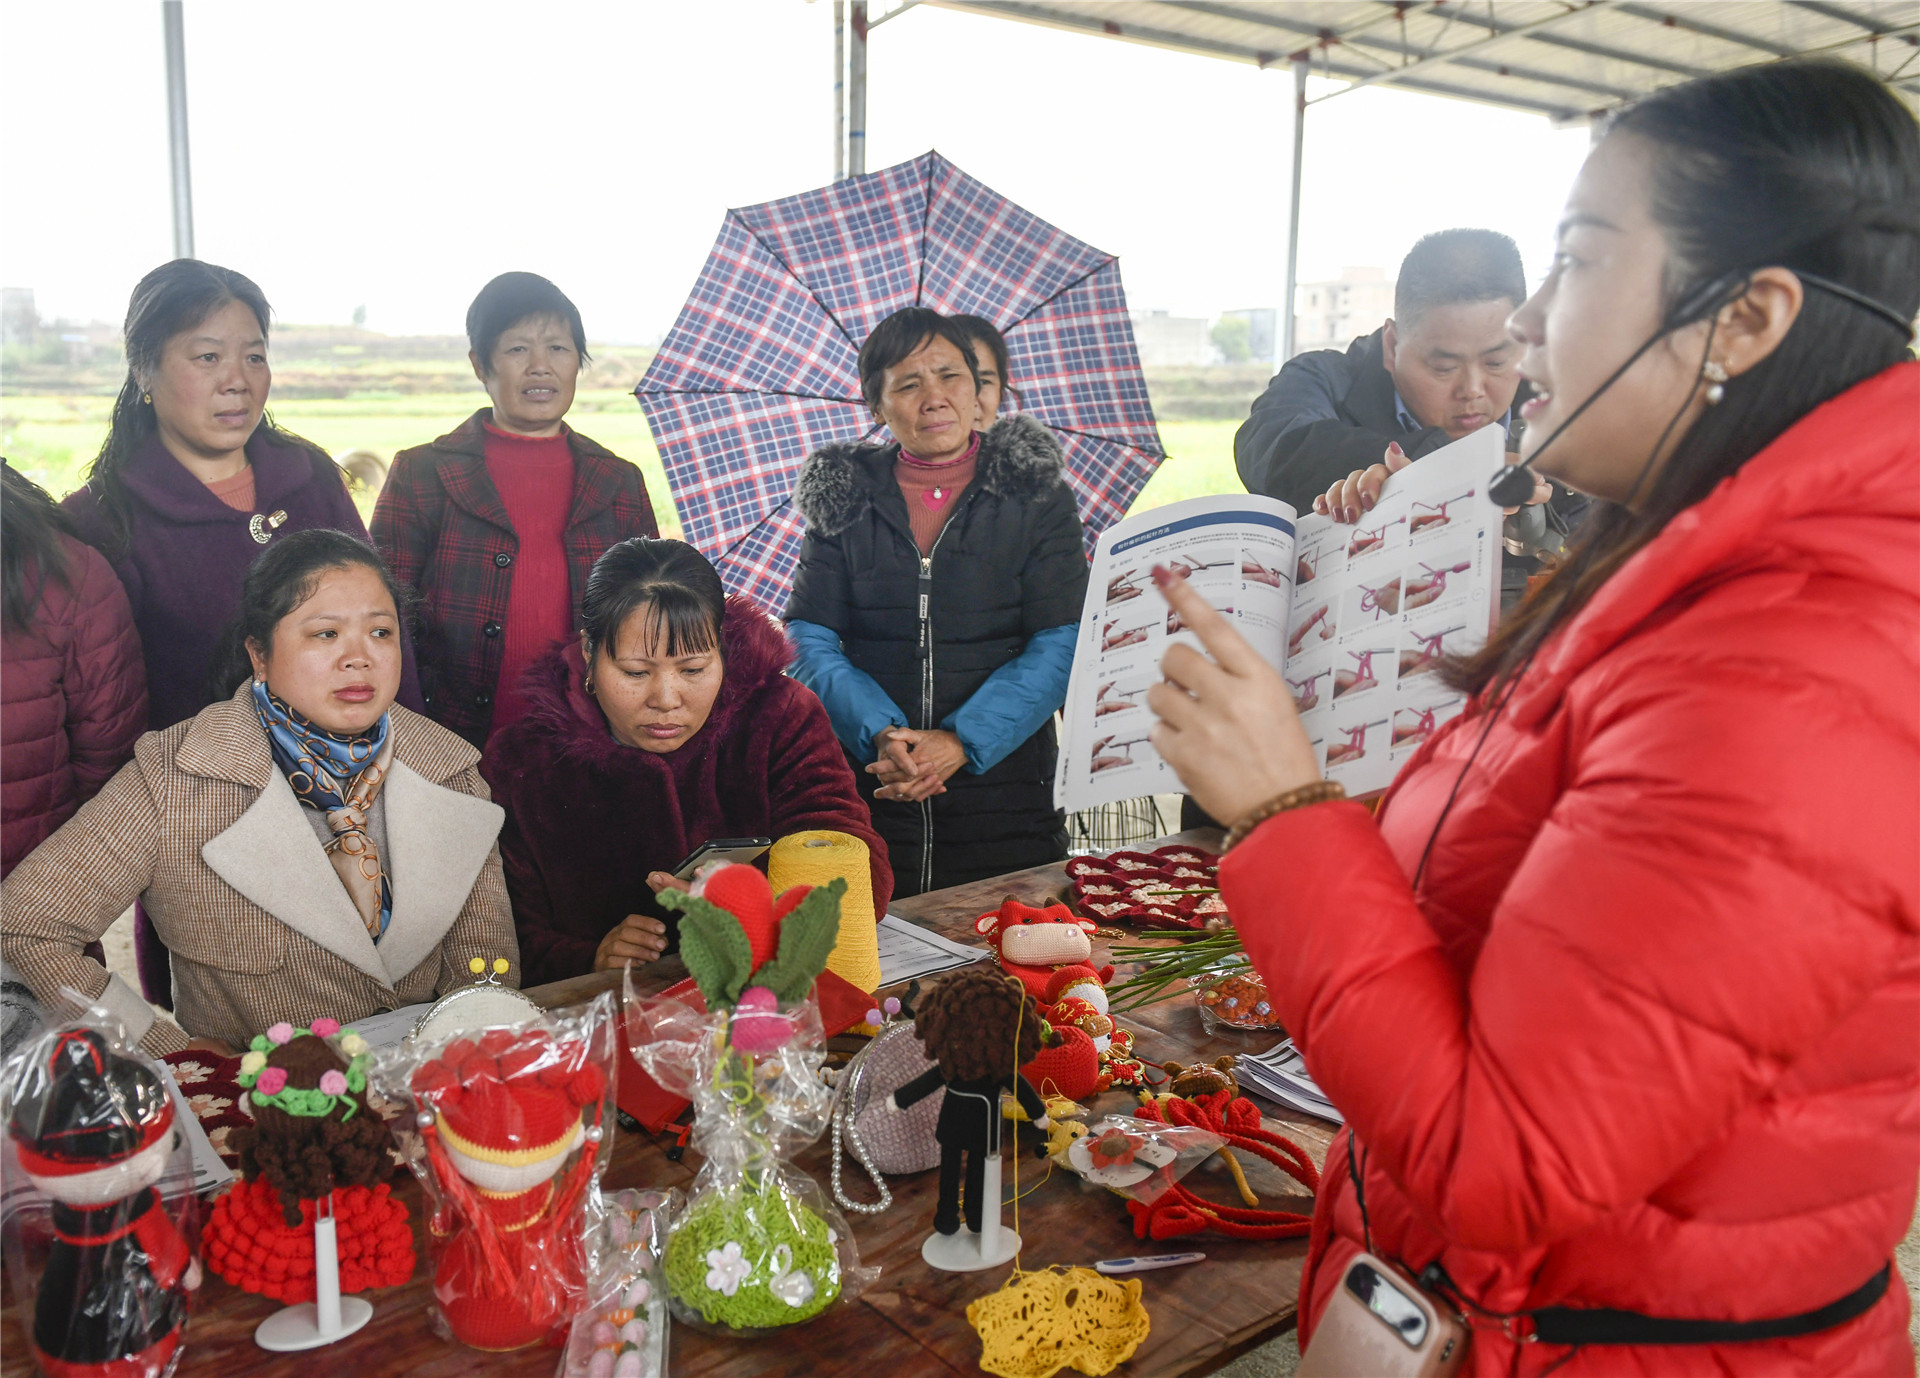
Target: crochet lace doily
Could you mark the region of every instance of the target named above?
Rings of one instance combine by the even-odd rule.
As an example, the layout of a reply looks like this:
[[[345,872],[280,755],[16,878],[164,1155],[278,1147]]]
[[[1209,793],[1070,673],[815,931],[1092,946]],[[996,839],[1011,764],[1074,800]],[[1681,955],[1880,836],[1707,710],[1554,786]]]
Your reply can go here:
[[[1138,1279],[1115,1280],[1083,1267],[1055,1267],[1038,1272],[1016,1271],[1003,1288],[969,1304],[966,1315],[982,1341],[981,1369],[1004,1378],[1048,1378],[1068,1365],[1087,1375],[1104,1375],[1129,1358],[1149,1332],[1149,1317],[1141,1302],[1142,1285]]]

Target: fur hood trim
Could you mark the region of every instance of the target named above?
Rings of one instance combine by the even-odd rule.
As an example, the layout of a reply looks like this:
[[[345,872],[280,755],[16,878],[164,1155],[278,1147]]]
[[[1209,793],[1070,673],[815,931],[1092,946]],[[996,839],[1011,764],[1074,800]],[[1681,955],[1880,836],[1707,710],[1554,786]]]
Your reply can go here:
[[[870,507],[876,494],[894,482],[893,467],[899,444],[838,443],[817,449],[801,466],[792,501],[814,531],[830,538],[847,529]],[[981,437],[975,481],[994,495],[1019,501],[1037,501],[1063,479],[1064,453],[1049,428],[1027,414],[1003,417]]]
[[[529,669],[526,685],[528,707],[511,732],[535,734],[556,758],[581,761],[608,770],[641,753],[615,739],[597,702],[583,687],[585,664],[577,638],[554,647]],[[729,595],[721,632],[724,677],[721,691],[703,729],[678,750],[686,750],[703,739],[717,739],[727,733],[769,686],[779,683],[793,656],[783,628],[750,599]]]

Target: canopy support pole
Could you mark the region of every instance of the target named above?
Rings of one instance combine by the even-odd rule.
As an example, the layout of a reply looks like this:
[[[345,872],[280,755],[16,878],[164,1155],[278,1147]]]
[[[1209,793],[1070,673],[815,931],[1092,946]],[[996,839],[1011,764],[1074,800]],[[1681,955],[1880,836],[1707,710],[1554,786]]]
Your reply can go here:
[[[192,208],[185,63],[183,6],[181,0],[162,0],[168,107],[169,144],[171,167],[171,203],[174,253],[176,258],[195,258]]]
[[[1309,54],[1303,51],[1293,55],[1291,62],[1294,79],[1294,100],[1290,204],[1284,296],[1281,307],[1283,323],[1281,353],[1277,364],[1282,365],[1294,355],[1296,340],[1296,297],[1298,281],[1298,246],[1301,214],[1304,125],[1307,108],[1307,79],[1310,67]]]
[[[851,0],[851,44],[848,74],[848,176],[856,176],[865,173],[868,22],[868,5],[865,0]]]
[[[833,94],[834,104],[834,158],[833,179],[836,183],[846,177],[847,138],[846,121],[846,47],[845,42],[846,0],[833,0],[834,62]]]

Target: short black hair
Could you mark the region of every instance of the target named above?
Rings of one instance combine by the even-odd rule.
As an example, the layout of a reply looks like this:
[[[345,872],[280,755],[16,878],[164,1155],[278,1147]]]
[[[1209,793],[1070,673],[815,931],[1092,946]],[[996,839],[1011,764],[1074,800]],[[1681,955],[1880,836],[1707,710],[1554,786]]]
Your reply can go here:
[[[882,320],[862,345],[857,359],[863,396],[870,410],[877,412],[882,393],[885,370],[897,365],[937,336],[956,346],[966,363],[977,390],[980,383],[977,360],[970,336],[958,321],[927,308],[918,306],[900,309]]]
[[[718,649],[725,612],[725,590],[719,575],[703,553],[683,541],[661,538],[634,537],[611,546],[593,565],[582,599],[581,628],[586,638],[585,654],[590,668],[600,646],[611,646],[622,625],[635,611],[648,610],[644,627],[664,636],[667,656],[694,655]]]
[[[974,341],[984,341],[992,354],[997,368],[1003,393],[1012,396],[1017,404],[1024,404],[1024,399],[1011,381],[1009,353],[1003,333],[993,322],[981,316],[968,314],[957,314],[950,318]]]
[[[1460,228],[1433,232],[1419,239],[1402,262],[1394,293],[1394,316],[1400,326],[1410,325],[1431,308],[1461,302],[1474,303],[1505,299],[1517,306],[1528,298],[1521,254],[1512,238],[1492,230]]]
[[[583,367],[591,362],[580,312],[570,298],[548,279],[529,272],[507,272],[496,277],[482,288],[467,312],[466,329],[471,348],[483,371],[491,374],[491,353],[503,333],[525,320],[536,317],[555,316],[567,323]]]
[[[376,549],[360,537],[340,530],[312,528],[278,537],[256,558],[243,578],[238,613],[226,626],[214,654],[206,692],[210,703],[225,701],[254,673],[247,644],[257,645],[263,654],[271,652],[274,632],[281,620],[314,595],[324,575],[333,570],[361,566],[375,571],[392,600],[404,630],[407,607],[404,596]]]

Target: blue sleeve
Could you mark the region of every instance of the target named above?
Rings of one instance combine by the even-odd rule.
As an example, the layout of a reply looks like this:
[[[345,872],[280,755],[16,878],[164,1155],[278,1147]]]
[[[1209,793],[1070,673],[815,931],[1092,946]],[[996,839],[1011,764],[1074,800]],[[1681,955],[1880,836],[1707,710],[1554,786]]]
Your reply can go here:
[[[787,633],[796,655],[792,676],[817,696],[825,707],[835,735],[850,754],[859,760],[870,760],[875,753],[874,740],[879,732],[891,726],[907,726],[907,717],[870,676],[853,665],[844,652],[839,635],[826,626],[798,620],[787,623]]]
[[[1019,655],[996,670],[967,701],[940,725],[960,736],[970,773],[984,774],[1035,733],[1064,704],[1079,627],[1077,621],[1037,632]]]

